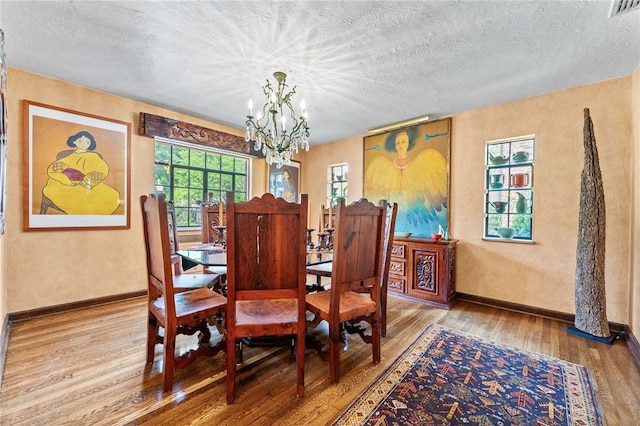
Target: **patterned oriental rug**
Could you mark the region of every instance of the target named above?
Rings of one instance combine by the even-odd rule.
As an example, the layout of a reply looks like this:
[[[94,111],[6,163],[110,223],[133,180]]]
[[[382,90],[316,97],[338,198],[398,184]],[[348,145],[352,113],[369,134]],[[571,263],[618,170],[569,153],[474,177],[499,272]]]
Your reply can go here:
[[[504,346],[432,323],[416,341],[351,404],[333,424],[338,425],[573,425],[601,425],[602,421],[596,403],[593,387],[585,367],[543,355]]]

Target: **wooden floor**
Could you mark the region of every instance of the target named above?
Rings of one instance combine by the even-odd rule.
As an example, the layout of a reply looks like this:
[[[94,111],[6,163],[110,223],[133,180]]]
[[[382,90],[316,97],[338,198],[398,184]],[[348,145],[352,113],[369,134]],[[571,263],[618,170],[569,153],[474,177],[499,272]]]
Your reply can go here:
[[[327,425],[413,341],[427,325],[434,322],[509,345],[559,358],[587,366],[594,379],[601,412],[608,425],[637,425],[640,408],[640,374],[622,340],[609,346],[566,333],[567,323],[461,302],[449,311],[432,308],[404,298],[390,297],[388,336],[382,339],[382,364],[372,365],[370,348],[356,336],[348,336],[347,346],[341,357],[342,380],[338,386],[329,385],[328,366],[312,351],[307,351],[305,376],[306,392],[304,398],[295,398],[295,364],[289,359],[289,350],[245,348],[245,361],[238,376],[236,403],[228,406],[225,401],[225,368],[222,355],[200,360],[187,369],[177,371],[173,393],[162,394],[160,345],[156,351],[156,362],[145,366],[145,299],[141,298],[14,323],[11,330],[0,397],[0,424],[43,425],[184,425],[188,424],[219,425]],[[191,345],[189,340],[179,342],[183,349]],[[318,338],[325,338],[324,330],[318,330]]]

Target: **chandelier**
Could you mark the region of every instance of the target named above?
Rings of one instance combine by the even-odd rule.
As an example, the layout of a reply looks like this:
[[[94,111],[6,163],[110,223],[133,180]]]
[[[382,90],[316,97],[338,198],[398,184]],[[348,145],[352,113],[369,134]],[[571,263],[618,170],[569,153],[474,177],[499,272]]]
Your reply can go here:
[[[251,99],[248,104],[249,110],[246,122],[246,132],[245,141],[254,143],[255,150],[262,150],[268,164],[276,164],[277,169],[290,164],[291,157],[298,152],[299,148],[308,151],[309,147],[308,139],[310,135],[304,101],[300,105],[301,113],[298,119],[292,105],[293,97],[296,87],[285,93],[286,86],[286,73],[278,71],[272,75],[278,83],[276,91],[268,80],[263,89],[267,101],[254,118],[253,113],[253,103]]]

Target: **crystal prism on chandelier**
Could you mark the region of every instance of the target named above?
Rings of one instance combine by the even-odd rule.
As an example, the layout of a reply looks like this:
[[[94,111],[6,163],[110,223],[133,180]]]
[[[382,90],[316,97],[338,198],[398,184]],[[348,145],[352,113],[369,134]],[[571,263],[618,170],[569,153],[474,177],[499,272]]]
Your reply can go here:
[[[284,72],[276,71],[273,75],[278,84],[276,92],[268,79],[263,91],[267,99],[262,109],[258,112],[256,117],[253,116],[253,101],[249,101],[249,114],[247,115],[245,140],[254,143],[255,150],[262,150],[268,164],[276,164],[277,169],[290,164],[291,157],[298,152],[299,148],[308,151],[309,147],[308,139],[310,135],[304,101],[300,102],[301,112],[298,119],[292,105],[293,97],[295,93],[296,86],[286,93],[286,76]]]

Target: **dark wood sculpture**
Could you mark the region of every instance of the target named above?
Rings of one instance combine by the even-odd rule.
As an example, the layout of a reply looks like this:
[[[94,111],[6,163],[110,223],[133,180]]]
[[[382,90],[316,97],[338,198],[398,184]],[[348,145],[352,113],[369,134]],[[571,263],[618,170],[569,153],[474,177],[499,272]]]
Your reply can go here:
[[[606,338],[611,336],[606,314],[605,279],[605,230],[606,226],[605,203],[602,179],[592,120],[589,113],[589,108],[584,108],[584,167],[581,177],[581,187],[578,238],[576,256],[575,295],[575,328],[594,336]]]

